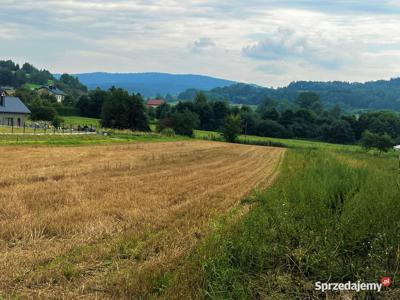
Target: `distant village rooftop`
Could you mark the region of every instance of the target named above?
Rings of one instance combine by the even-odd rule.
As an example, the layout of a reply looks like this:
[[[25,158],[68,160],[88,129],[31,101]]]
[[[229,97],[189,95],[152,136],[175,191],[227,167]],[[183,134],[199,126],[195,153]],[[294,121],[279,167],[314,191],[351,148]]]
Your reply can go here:
[[[146,103],[147,107],[157,107],[165,103],[165,101],[161,99],[149,99]]]

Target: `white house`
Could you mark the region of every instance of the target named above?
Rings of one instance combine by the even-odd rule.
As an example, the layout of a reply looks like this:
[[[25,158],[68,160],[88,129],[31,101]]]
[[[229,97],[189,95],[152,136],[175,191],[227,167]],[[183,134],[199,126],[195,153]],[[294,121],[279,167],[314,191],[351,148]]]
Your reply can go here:
[[[55,96],[56,99],[58,103],[62,103],[64,100],[66,96],[66,94],[61,90],[53,86],[43,86],[37,89],[37,91],[41,94],[47,94]]]

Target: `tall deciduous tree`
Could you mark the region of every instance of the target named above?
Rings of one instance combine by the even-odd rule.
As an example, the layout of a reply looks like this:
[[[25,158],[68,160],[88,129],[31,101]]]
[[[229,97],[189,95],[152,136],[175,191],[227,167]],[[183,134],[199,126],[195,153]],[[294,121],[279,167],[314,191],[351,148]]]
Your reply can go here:
[[[298,95],[298,96],[296,100],[296,103],[302,108],[311,110],[318,114],[322,111],[322,106],[321,102],[320,97],[318,94],[311,92],[303,92]]]
[[[112,88],[110,91],[108,96],[103,105],[101,117],[102,126],[111,128],[126,129],[145,131],[149,130],[148,116],[146,114],[146,110],[142,99],[140,95],[131,95],[125,90]]]
[[[242,121],[240,117],[240,115],[231,115],[227,117],[226,117],[220,131],[226,142],[235,142],[239,134],[240,135],[242,131]]]

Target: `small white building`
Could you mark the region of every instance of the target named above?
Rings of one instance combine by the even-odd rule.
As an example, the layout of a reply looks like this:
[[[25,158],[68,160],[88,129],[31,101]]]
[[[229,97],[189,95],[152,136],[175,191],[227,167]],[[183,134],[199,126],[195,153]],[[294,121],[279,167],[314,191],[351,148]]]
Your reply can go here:
[[[53,86],[43,86],[37,89],[38,93],[42,94],[53,95],[56,99],[58,103],[62,103],[64,100],[66,96],[66,94],[61,90]]]

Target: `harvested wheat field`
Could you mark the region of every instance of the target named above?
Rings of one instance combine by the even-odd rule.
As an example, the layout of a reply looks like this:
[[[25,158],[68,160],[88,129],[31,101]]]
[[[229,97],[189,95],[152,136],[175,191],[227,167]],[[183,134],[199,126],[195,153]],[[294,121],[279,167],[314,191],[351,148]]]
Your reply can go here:
[[[106,146],[74,147],[7,147],[1,149],[0,168],[0,294],[4,297],[18,296],[24,298],[129,298],[146,297],[159,293],[168,279],[165,274],[183,258],[204,235],[209,227],[210,221],[231,209],[259,183],[266,185],[273,179],[284,149],[197,141],[165,143],[147,143]]]

